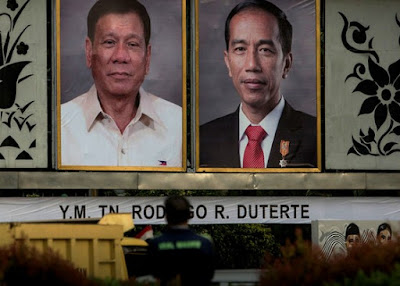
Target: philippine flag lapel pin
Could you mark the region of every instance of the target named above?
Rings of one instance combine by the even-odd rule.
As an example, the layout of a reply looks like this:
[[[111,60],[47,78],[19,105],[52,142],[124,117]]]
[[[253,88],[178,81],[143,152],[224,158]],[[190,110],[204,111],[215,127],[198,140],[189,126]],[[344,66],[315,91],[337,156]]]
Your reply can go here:
[[[162,166],[167,166],[167,162],[168,161],[158,160],[159,161],[159,165]]]

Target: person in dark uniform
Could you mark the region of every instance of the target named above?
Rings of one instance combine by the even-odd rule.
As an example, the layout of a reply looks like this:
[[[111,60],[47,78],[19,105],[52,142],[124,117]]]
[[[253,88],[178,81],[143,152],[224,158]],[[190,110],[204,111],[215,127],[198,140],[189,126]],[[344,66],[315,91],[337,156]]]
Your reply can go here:
[[[190,205],[187,199],[181,196],[171,196],[166,199],[165,204],[165,210],[168,227],[166,231],[161,235],[149,241],[149,248],[151,271],[154,277],[160,279],[161,285],[168,285],[168,283],[175,282],[173,285],[185,285],[189,286],[204,285],[210,285],[214,272],[214,246],[211,239],[201,235],[197,234],[189,228],[188,221],[190,218]]]

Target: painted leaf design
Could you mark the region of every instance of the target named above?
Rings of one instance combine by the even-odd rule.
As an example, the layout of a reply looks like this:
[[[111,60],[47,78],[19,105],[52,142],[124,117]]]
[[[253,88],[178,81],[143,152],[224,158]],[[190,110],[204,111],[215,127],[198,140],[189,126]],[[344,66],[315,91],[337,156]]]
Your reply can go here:
[[[400,126],[398,126],[394,128],[391,133],[393,133],[397,135],[400,135]]]
[[[354,155],[360,156],[360,154],[359,154],[355,151],[354,147],[351,147],[348,151],[347,155],[352,154],[356,154]]]
[[[400,89],[400,58],[399,60],[389,66],[388,70],[390,75],[390,80],[393,85],[396,89]]]
[[[354,92],[358,91],[363,93],[367,95],[376,95],[377,93],[378,88],[377,84],[373,81],[369,80],[364,80],[359,83],[353,91]]]
[[[370,128],[369,127],[368,134],[368,135],[364,137],[364,141],[367,143],[375,142],[375,132]]]
[[[354,147],[356,151],[360,154],[365,155],[370,154],[370,150],[365,146],[359,143],[355,140],[353,139],[355,138],[352,138],[353,140]]]
[[[386,153],[391,150],[393,146],[397,144],[398,143],[392,142],[388,143],[384,146],[383,150],[386,152],[384,153]]]
[[[397,101],[399,104],[400,102],[400,91],[398,91],[395,93],[394,100]]]
[[[381,87],[383,87],[389,83],[389,76],[385,69],[384,69],[373,61],[370,57],[368,60],[369,68],[371,75],[375,82]]]
[[[355,30],[352,35],[355,42],[359,44],[365,43],[366,41],[366,35],[365,31],[361,31]]]
[[[391,102],[393,103],[389,104],[389,111],[391,116],[395,121],[400,123],[400,105],[395,102]]]
[[[360,109],[360,111],[358,115],[367,114],[368,114],[374,111],[376,107],[380,102],[379,98],[375,97],[369,97],[371,98],[367,98],[363,103]]]
[[[374,115],[375,121],[378,130],[381,127],[385,121],[387,117],[387,112],[388,114],[387,108],[385,105],[379,104],[375,111]]]
[[[0,108],[6,109],[11,107],[15,103],[17,82],[19,76],[21,72],[26,65],[30,63],[29,61],[22,61],[3,66],[0,69]]]
[[[368,134],[370,136],[375,136],[375,132],[370,128],[369,127]]]

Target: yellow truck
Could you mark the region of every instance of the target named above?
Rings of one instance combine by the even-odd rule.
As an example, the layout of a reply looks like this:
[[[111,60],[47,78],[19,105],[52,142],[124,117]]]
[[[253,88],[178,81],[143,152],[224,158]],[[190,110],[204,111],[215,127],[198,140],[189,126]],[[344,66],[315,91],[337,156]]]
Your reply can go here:
[[[98,220],[51,221],[41,222],[5,223],[0,223],[0,246],[7,245],[16,242],[23,242],[42,251],[49,248],[58,253],[65,259],[71,261],[79,271],[83,272],[88,277],[106,278],[108,277],[122,280],[126,280],[131,276],[137,276],[142,274],[146,274],[145,265],[147,265],[147,244],[144,240],[128,237],[124,237],[124,233],[134,228],[134,226],[131,214],[109,214]]]

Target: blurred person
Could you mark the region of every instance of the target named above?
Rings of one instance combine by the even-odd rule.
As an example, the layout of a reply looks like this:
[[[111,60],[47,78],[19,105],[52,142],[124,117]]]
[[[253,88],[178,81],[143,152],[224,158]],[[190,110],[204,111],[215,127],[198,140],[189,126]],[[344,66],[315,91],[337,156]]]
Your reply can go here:
[[[361,243],[361,239],[359,227],[354,223],[350,223],[347,227],[346,229],[345,238],[345,243],[347,251],[349,251],[354,247],[360,244]]]
[[[162,234],[149,241],[149,248],[151,271],[154,277],[160,279],[161,285],[168,285],[168,283],[179,283],[174,285],[194,286],[199,285],[210,285],[214,272],[214,246],[212,240],[208,237],[197,234],[189,228],[188,224],[191,214],[189,201],[185,198],[181,196],[169,196],[165,202],[165,210],[167,225],[167,230]]]
[[[392,231],[391,226],[387,223],[383,223],[379,225],[377,231],[377,240],[379,244],[386,244],[391,241],[392,237]]]

